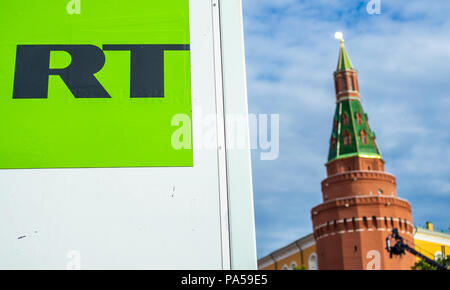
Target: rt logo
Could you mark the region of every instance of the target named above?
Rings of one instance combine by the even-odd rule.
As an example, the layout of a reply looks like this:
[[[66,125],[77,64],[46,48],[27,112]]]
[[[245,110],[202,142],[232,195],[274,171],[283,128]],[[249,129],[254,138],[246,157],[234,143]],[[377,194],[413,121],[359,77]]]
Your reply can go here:
[[[190,50],[190,45],[103,45],[103,50],[93,45],[18,45],[17,49],[13,95],[13,99],[32,99],[47,98],[49,75],[59,75],[75,98],[110,98],[109,94],[103,87],[94,75],[102,69],[105,63],[105,55],[103,51],[130,51],[131,55],[130,98],[164,98],[164,50]],[[50,69],[50,51],[64,51],[70,54],[72,61],[65,69]]]

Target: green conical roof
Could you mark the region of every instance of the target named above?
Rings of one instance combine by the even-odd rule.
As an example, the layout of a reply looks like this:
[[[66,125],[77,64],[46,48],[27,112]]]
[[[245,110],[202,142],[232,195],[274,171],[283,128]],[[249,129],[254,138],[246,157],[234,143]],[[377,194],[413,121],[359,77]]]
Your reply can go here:
[[[333,126],[332,135],[330,139],[330,148],[328,158],[328,163],[336,159],[358,156],[368,158],[377,158],[381,159],[381,155],[376,143],[375,136],[369,125],[367,116],[363,109],[359,98],[345,96],[339,99],[333,121]],[[346,51],[342,39],[337,71],[353,69],[353,67]]]
[[[377,158],[381,159],[381,155],[375,140],[375,135],[368,123],[368,119],[359,100],[355,99],[348,99],[338,103],[333,121],[333,126],[332,135],[330,141],[330,148],[328,158],[329,162],[337,159],[357,156],[369,158]]]
[[[344,41],[342,39],[341,42],[341,47],[340,49],[338,63],[336,71],[340,71],[349,69],[353,69],[352,63],[351,62],[344,45]]]

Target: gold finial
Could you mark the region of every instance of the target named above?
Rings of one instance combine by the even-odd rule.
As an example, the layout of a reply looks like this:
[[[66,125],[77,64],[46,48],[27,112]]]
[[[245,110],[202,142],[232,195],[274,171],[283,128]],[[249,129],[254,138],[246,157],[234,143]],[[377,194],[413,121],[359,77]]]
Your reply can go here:
[[[334,35],[336,39],[340,40],[341,46],[343,46],[344,42],[343,33],[339,31],[334,34],[336,35]]]

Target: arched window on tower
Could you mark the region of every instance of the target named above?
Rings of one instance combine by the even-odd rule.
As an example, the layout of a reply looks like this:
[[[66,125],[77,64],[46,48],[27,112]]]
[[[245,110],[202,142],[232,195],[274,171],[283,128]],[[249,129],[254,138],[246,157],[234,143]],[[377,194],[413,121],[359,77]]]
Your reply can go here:
[[[347,114],[348,113],[344,113],[342,117],[342,121],[344,126],[345,126],[349,125],[349,118]]]
[[[367,133],[366,134],[365,130],[361,130],[360,134],[361,142],[361,143],[366,145],[368,144],[368,140]]]
[[[356,112],[355,116],[357,124],[360,125],[362,125],[362,121],[361,114],[358,112]]]
[[[336,143],[336,138],[333,136],[331,139],[331,146],[332,150],[336,150],[336,148],[337,144],[336,145],[337,141]]]
[[[352,145],[351,144],[351,136],[349,132],[347,131],[346,130],[343,134],[343,142],[344,146]]]
[[[352,91],[356,90],[355,84],[354,81],[354,77],[352,76],[350,76],[350,80],[351,90],[354,90]]]
[[[343,75],[341,79],[342,85],[342,90],[344,91],[348,90],[347,89],[346,77],[344,76]]]

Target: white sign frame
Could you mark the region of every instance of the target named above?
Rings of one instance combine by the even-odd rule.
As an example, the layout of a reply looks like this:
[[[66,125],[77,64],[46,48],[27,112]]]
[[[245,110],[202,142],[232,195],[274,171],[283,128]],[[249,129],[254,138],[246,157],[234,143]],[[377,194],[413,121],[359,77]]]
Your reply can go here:
[[[226,125],[232,113],[244,116],[243,127],[248,128],[248,113],[246,89],[244,44],[241,0],[190,0],[191,52],[192,74],[192,100],[193,110],[198,105],[207,114],[214,113],[215,141],[213,150],[196,150],[196,146],[202,142],[201,136],[195,136],[203,122],[193,114],[194,168],[113,168],[0,170],[0,269],[6,269],[237,269],[256,269],[256,255],[249,133],[244,134],[244,148],[233,148],[228,137],[235,133]],[[217,175],[210,170],[216,163]],[[189,186],[196,182],[194,189]],[[213,188],[218,188],[215,196]]]

